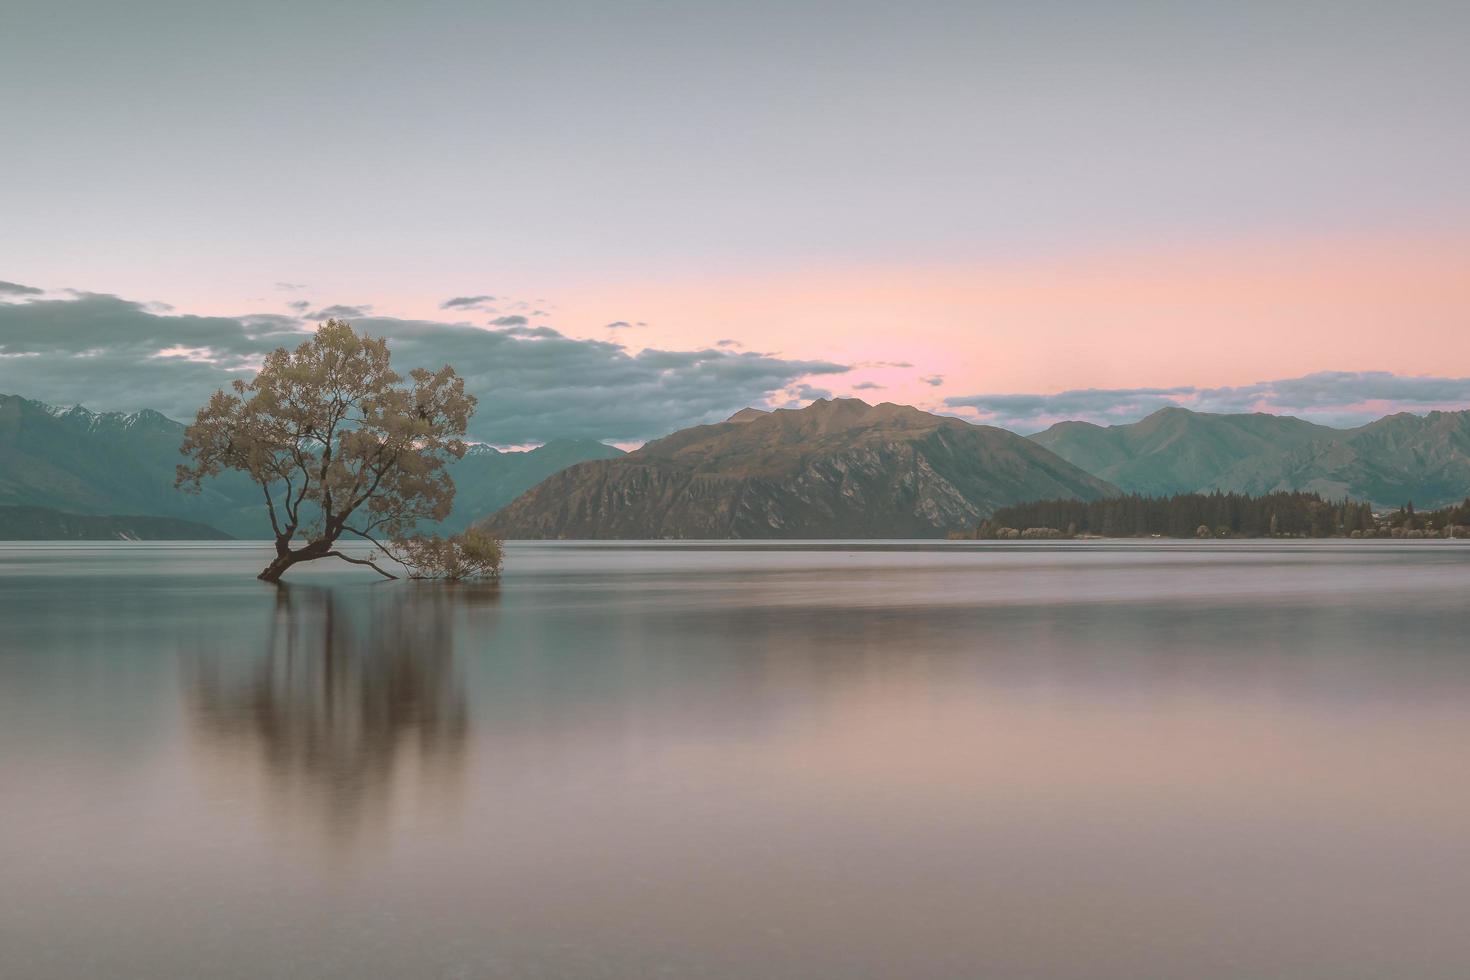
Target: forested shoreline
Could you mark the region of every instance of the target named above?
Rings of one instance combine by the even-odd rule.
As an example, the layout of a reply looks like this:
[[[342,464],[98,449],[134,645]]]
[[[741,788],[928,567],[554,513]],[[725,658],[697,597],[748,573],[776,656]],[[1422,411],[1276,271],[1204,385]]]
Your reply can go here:
[[[999,508],[975,529],[950,535],[960,539],[1045,539],[1089,537],[1256,538],[1378,538],[1470,537],[1470,496],[1459,505],[1426,512],[1416,511],[1411,501],[1393,512],[1375,512],[1368,502],[1326,499],[1314,492],[1277,492],[1259,496],[1220,492],[1208,494],[1193,493],[1159,497],[1131,495],[1088,501],[1065,499],[1036,501]]]

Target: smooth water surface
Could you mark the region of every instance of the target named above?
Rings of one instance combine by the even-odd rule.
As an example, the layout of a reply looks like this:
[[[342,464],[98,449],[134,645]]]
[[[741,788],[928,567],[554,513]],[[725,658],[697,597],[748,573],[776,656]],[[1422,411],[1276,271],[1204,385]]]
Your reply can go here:
[[[284,591],[254,581],[266,550],[255,544],[0,545],[0,977],[525,977],[1462,978],[1470,974],[1470,723],[1470,544],[1350,542],[513,545],[498,589],[382,583],[358,567],[298,568]]]

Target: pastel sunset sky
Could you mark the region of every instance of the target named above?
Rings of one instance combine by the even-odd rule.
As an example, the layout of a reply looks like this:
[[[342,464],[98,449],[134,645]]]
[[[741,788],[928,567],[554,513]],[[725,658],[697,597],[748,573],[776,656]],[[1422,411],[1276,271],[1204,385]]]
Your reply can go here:
[[[1063,417],[1127,422],[1170,402],[1216,411],[1272,410],[1348,425],[1391,411],[1470,407],[1470,60],[1470,5],[1454,2],[934,2],[424,2],[11,0],[0,7],[0,91],[7,93],[0,159],[0,392],[103,409],[157,408],[175,416],[324,315],[342,315],[416,360],[456,363],[483,399],[479,438],[512,446],[577,435],[629,444],[748,405],[797,405],[828,394],[897,401],[1030,432]]]

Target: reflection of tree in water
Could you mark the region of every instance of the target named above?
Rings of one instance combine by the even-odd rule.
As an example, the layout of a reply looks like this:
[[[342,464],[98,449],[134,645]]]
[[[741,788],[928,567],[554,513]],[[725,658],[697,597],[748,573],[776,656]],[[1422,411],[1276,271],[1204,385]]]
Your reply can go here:
[[[243,671],[224,658],[200,658],[187,682],[187,693],[197,731],[224,760],[244,746],[262,765],[273,815],[293,821],[302,817],[319,822],[331,840],[348,843],[367,825],[387,822],[398,792],[410,784],[415,804],[453,794],[464,766],[469,722],[463,685],[455,669],[453,639],[455,604],[470,594],[443,587],[405,590],[384,605],[359,616],[329,590],[281,586],[265,651]],[[242,775],[237,764],[222,772],[227,779]]]

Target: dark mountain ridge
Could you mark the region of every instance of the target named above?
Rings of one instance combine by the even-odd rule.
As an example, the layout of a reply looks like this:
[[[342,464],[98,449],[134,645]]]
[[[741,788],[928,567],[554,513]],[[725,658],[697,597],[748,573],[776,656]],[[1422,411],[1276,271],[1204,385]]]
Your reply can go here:
[[[857,399],[820,400],[800,410],[742,410],[725,422],[682,430],[618,459],[578,464],[548,479],[487,520],[485,528],[509,538],[663,538],[936,537],[955,527],[971,525],[998,505],[1043,497],[1092,498],[1115,493],[1115,488],[1011,432],[888,403],[874,406]]]

